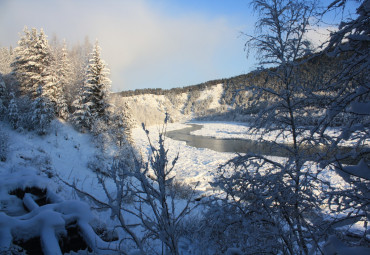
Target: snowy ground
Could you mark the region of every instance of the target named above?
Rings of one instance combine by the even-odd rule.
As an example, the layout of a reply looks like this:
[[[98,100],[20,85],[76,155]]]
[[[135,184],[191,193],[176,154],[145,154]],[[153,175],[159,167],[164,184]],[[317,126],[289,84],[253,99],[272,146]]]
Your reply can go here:
[[[52,126],[53,132],[45,136],[40,137],[35,132],[18,132],[11,129],[5,124],[0,122],[0,128],[7,133],[9,137],[8,156],[6,162],[0,162],[0,173],[5,175],[13,173],[20,173],[54,177],[53,180],[56,181],[56,174],[65,180],[83,182],[90,184],[97,177],[87,166],[97,152],[90,135],[82,134],[74,130],[69,124],[57,121],[54,121]],[[50,183],[54,190],[59,190],[63,193],[62,184],[58,183]],[[70,192],[66,192],[63,196],[70,197]],[[89,191],[94,191],[92,187]],[[86,185],[88,188],[90,185]]]
[[[97,187],[96,175],[88,166],[89,162],[94,161],[95,157],[99,152],[92,141],[92,137],[86,134],[82,134],[76,131],[69,124],[56,121],[53,124],[53,131],[48,135],[41,137],[31,132],[24,132],[20,133],[11,129],[8,125],[0,122],[0,128],[7,133],[9,137],[8,156],[5,162],[0,162],[0,175],[8,175],[12,173],[21,173],[47,176],[48,175],[54,176],[55,183],[50,183],[53,189],[58,191],[67,199],[71,198],[71,192],[61,183],[57,181],[56,174],[66,181],[79,183],[80,187],[87,191],[92,193],[98,197],[102,196],[101,192]],[[211,189],[208,183],[213,179],[213,175],[218,166],[236,155],[233,153],[223,153],[217,152],[207,149],[199,149],[187,146],[185,142],[181,142],[166,138],[166,145],[169,150],[169,156],[170,162],[179,152],[179,159],[174,170],[177,180],[193,185],[200,181],[197,189],[204,191]],[[148,141],[144,131],[139,127],[133,130],[133,137],[137,147],[144,155],[148,155]],[[149,126],[150,138],[153,142],[158,139],[159,126]],[[177,123],[168,125],[166,130],[171,130],[180,129],[187,126],[184,124]]]
[[[0,162],[0,174],[23,171],[22,169],[33,169],[34,172],[39,174],[56,173],[62,178],[66,180],[79,182],[82,188],[97,195],[98,197],[102,194],[96,191],[96,175],[88,167],[89,162],[93,161],[98,152],[92,140],[91,136],[76,132],[72,127],[67,124],[58,122],[54,122],[54,131],[47,136],[41,137],[33,133],[23,133],[15,132],[1,122],[2,129],[9,133],[9,149],[10,153],[6,162]],[[200,181],[197,189],[204,191],[210,190],[211,188],[208,182],[212,180],[218,166],[237,155],[234,153],[226,153],[218,152],[207,149],[190,147],[184,142],[166,138],[166,145],[169,150],[169,160],[171,161],[179,152],[179,159],[174,170],[177,180],[193,185]],[[201,129],[193,133],[197,135],[210,136],[218,138],[228,138],[257,139],[257,136],[253,135],[247,133],[248,127],[244,125],[236,123],[222,123],[201,122],[197,123],[205,126]],[[133,129],[133,137],[137,147],[144,155],[148,155],[148,141],[144,131],[140,127]],[[149,126],[150,138],[154,142],[158,137],[160,126]],[[176,123],[172,123],[167,126],[167,131],[185,128],[187,124]],[[272,139],[272,137],[266,139]]]
[[[96,191],[96,175],[88,167],[89,162],[93,161],[98,152],[92,140],[91,136],[79,133],[66,123],[54,122],[54,131],[47,136],[41,137],[33,133],[22,133],[16,132],[1,123],[2,129],[9,133],[9,149],[10,153],[6,162],[0,162],[0,174],[5,174],[13,172],[24,171],[21,169],[33,169],[34,172],[39,174],[56,173],[62,178],[66,180],[79,182],[81,186],[89,192],[95,193],[98,197],[102,194]],[[179,152],[179,159],[174,170],[177,180],[193,185],[200,181],[197,189],[204,191],[210,190],[211,188],[208,182],[212,180],[218,166],[237,155],[234,153],[223,153],[206,149],[190,147],[184,142],[166,138],[166,145],[169,150],[169,160],[171,161]],[[257,139],[256,135],[248,134],[248,127],[244,125],[236,123],[221,123],[201,122],[200,124],[204,125],[202,129],[194,132],[197,135],[210,136],[218,138],[228,138]],[[144,155],[148,155],[148,141],[144,131],[140,127],[133,129],[133,137],[137,147]],[[154,142],[158,137],[160,126],[149,126],[150,138]],[[167,131],[185,128],[187,124],[173,123],[167,126]],[[272,135],[266,139],[273,139]]]
[[[177,153],[179,153],[179,159],[174,170],[177,180],[193,185],[200,181],[197,189],[203,191],[210,190],[211,186],[207,183],[213,179],[213,175],[219,165],[236,156],[236,153],[223,153],[201,148],[199,149],[186,145],[186,142],[178,141],[167,138],[165,143],[169,151],[169,157],[170,161],[176,157]],[[147,147],[148,141],[142,128],[136,128],[133,132],[133,137],[138,148],[144,153],[148,154]],[[150,126],[149,130],[150,139],[153,141],[158,139],[159,130],[160,126]],[[167,125],[167,131],[169,131],[183,128],[187,126],[186,124],[176,123],[172,123]]]
[[[75,131],[69,124],[57,121],[52,124],[52,133],[41,137],[32,132],[20,132],[12,130],[7,124],[0,122],[0,130],[8,136],[9,140],[7,158],[5,162],[0,162],[0,231],[9,231],[13,229],[21,229],[19,234],[25,235],[25,238],[44,235],[42,231],[29,231],[24,234],[24,229],[33,229],[47,219],[52,230],[55,226],[62,229],[63,221],[60,217],[64,217],[61,207],[71,208],[74,201],[67,204],[58,204],[42,207],[42,211],[48,214],[46,219],[44,213],[38,217],[33,217],[31,221],[26,222],[23,217],[31,217],[32,212],[28,214],[23,208],[22,201],[14,198],[9,192],[16,189],[35,186],[46,189],[64,200],[80,199],[72,189],[64,184],[59,178],[71,183],[76,183],[79,188],[103,201],[106,201],[105,194],[98,182],[95,173],[88,167],[90,162],[94,161],[99,153],[92,136]],[[236,154],[215,152],[207,149],[197,149],[188,146],[183,142],[166,139],[166,145],[169,150],[169,158],[170,162],[179,152],[179,159],[174,170],[176,180],[184,182],[193,186],[198,182],[197,190],[213,192],[208,182],[213,179],[213,174],[219,165],[231,158]],[[136,128],[133,132],[133,137],[138,149],[143,152],[144,158],[148,153],[148,141],[142,128]],[[110,215],[108,211],[104,212],[94,212],[94,217],[113,229],[115,223],[108,220]],[[152,142],[156,146],[155,140],[158,138],[159,126],[150,126],[150,136]],[[185,124],[169,124],[167,129],[171,130],[183,128]],[[10,242],[12,236],[8,235],[6,240],[0,240],[0,246]],[[131,217],[126,218],[127,224],[136,224],[136,219]],[[114,190],[114,184],[108,182],[108,189]],[[83,219],[90,217],[87,213],[81,213],[85,215]],[[46,237],[44,242],[49,242],[51,237]],[[114,153],[114,149],[106,153]],[[35,212],[40,210],[35,206]]]
[[[96,157],[99,152],[90,135],[78,133],[69,124],[56,121],[53,124],[53,131],[48,135],[41,137],[31,132],[18,132],[13,130],[6,124],[0,121],[0,129],[9,135],[8,157],[5,162],[0,162],[0,211],[12,210],[12,200],[5,192],[9,189],[5,186],[11,182],[18,187],[24,187],[31,184],[24,181],[33,182],[35,176],[45,176],[38,180],[40,186],[46,187],[65,199],[71,199],[76,198],[75,193],[58,179],[56,175],[69,182],[77,182],[80,188],[104,201],[105,195],[97,181],[96,175],[88,166]],[[213,180],[217,167],[237,155],[233,153],[225,153],[217,152],[207,149],[200,149],[188,146],[185,142],[178,141],[166,138],[165,144],[169,150],[168,154],[170,163],[179,153],[179,159],[174,170],[175,179],[194,186],[198,182],[197,190],[205,192],[213,192],[209,182]],[[204,129],[194,132],[198,135],[206,135],[221,138],[252,138],[247,133],[248,127],[240,124],[232,123],[202,123]],[[143,153],[144,157],[149,154],[147,137],[141,127],[133,129],[133,137],[137,148]],[[339,186],[343,185],[342,179],[333,171],[323,173],[326,179]],[[155,146],[161,126],[149,126],[149,137]],[[186,124],[174,123],[167,126],[167,131],[185,128]],[[107,213],[99,213],[100,220],[109,224]],[[114,153],[114,149],[106,153]],[[47,176],[52,178],[44,178]]]

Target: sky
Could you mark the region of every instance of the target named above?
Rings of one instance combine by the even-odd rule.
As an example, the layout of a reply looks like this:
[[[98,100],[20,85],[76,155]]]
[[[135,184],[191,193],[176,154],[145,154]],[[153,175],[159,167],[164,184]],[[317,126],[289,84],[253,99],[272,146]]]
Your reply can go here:
[[[146,88],[162,88],[166,89],[198,84],[210,80],[225,78],[247,73],[256,68],[256,62],[253,57],[247,58],[244,49],[245,39],[241,33],[253,33],[255,21],[257,17],[253,14],[248,0],[103,0],[0,0],[0,46],[16,46],[24,26],[31,28],[43,29],[50,39],[55,35],[61,40],[65,39],[70,47],[78,43],[83,43],[87,35],[93,44],[97,39],[102,49],[102,57],[108,65],[111,72],[112,88],[113,92]]]

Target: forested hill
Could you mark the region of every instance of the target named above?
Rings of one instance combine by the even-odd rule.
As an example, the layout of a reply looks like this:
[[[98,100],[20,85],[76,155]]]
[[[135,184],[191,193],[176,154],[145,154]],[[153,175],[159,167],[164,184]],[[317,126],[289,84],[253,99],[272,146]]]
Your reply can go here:
[[[254,111],[252,106],[253,102],[253,93],[251,89],[254,85],[262,86],[267,88],[270,87],[278,86],[274,80],[269,78],[268,70],[263,71],[255,70],[255,71],[233,77],[208,81],[201,84],[169,89],[167,90],[158,88],[154,89],[140,89],[120,92],[112,94],[116,104],[122,101],[127,102],[132,108],[134,117],[140,122],[145,122],[148,124],[153,124],[163,119],[166,112],[170,114],[172,121],[179,121],[192,118],[201,118],[243,121],[247,117],[247,113]],[[337,69],[339,61],[330,58],[325,55],[319,55],[302,60],[305,63],[301,65],[299,76],[305,79],[305,86],[322,86],[330,75],[327,74],[334,72]]]
[[[188,92],[197,90],[201,91],[209,87],[214,86],[221,83],[222,84],[234,83],[237,84],[246,84],[246,79],[249,74],[242,74],[244,75],[239,75],[234,77],[212,80],[202,83],[196,85],[192,85],[181,87],[174,88],[170,89],[152,88],[143,89],[129,90],[116,93],[123,97],[127,97],[146,94],[161,95],[175,94],[188,93]]]

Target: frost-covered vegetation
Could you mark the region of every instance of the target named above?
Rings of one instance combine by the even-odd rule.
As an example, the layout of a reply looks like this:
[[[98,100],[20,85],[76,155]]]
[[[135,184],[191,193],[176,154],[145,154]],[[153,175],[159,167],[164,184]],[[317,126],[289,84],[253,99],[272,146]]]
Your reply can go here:
[[[370,254],[369,217],[370,168],[369,164],[370,142],[369,34],[370,0],[358,1],[358,8],[350,20],[344,20],[320,50],[314,49],[306,36],[307,31],[320,16],[346,5],[347,0],[334,0],[322,13],[317,8],[318,1],[284,0],[252,0],[252,6],[258,15],[255,34],[246,36],[246,50],[253,49],[258,53],[261,68],[249,74],[188,87],[167,90],[151,89],[110,94],[109,68],[102,59],[98,41],[93,47],[87,40],[83,46],[67,47],[67,43],[49,42],[43,30],[25,28],[16,48],[0,48],[0,253],[9,254],[39,253],[50,254],[77,253],[111,254]],[[212,119],[245,121],[244,125],[209,124],[196,133],[220,137],[238,137],[272,143],[287,156],[277,157],[247,153],[238,155],[194,148],[166,137],[167,128],[175,128],[184,125],[170,123],[190,119]],[[134,128],[137,122],[143,122],[142,128]],[[164,121],[164,125],[147,127]]]

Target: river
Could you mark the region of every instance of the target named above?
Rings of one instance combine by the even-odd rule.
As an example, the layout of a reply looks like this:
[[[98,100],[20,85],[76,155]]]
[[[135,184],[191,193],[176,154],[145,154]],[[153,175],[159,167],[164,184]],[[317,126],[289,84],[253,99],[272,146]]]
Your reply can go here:
[[[170,131],[166,132],[166,136],[172,139],[181,141],[185,141],[187,145],[198,148],[207,148],[219,152],[249,153],[253,153],[258,155],[262,155],[286,157],[290,154],[287,149],[292,146],[287,144],[281,145],[271,142],[266,142],[244,139],[217,139],[213,137],[202,136],[198,136],[190,134],[192,132],[197,130],[202,129],[203,126],[198,124],[190,124],[190,126],[182,129]],[[320,148],[312,147],[305,149],[306,155],[311,155],[319,153],[325,153],[326,149],[322,147]],[[353,164],[358,162],[358,159],[351,159],[343,161],[341,163]],[[340,150],[341,153],[346,153],[353,149],[349,147],[341,147]]]
[[[252,140],[244,139],[217,139],[212,137],[202,136],[198,136],[190,134],[191,132],[202,129],[203,125],[194,124],[190,124],[190,126],[182,129],[170,131],[166,132],[166,136],[172,139],[181,141],[185,141],[187,145],[198,148],[207,148],[215,151],[222,152],[249,153],[261,154],[263,155],[280,156],[284,157],[287,156],[287,151],[278,148],[282,147],[274,143],[268,142],[261,142]]]

